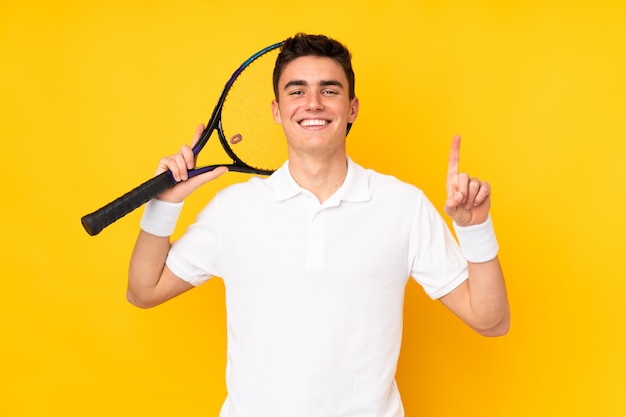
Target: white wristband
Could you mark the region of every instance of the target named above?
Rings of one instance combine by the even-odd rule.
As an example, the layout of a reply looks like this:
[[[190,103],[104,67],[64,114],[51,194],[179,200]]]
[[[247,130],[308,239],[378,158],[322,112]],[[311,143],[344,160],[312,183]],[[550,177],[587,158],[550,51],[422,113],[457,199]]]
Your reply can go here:
[[[140,224],[142,230],[150,234],[161,237],[169,236],[174,232],[177,221],[183,206],[183,202],[177,203],[167,202],[154,198],[146,204]]]
[[[481,224],[463,227],[452,222],[461,248],[461,251],[466,260],[473,263],[480,263],[490,261],[496,257],[499,249],[490,215],[489,215],[486,221]]]

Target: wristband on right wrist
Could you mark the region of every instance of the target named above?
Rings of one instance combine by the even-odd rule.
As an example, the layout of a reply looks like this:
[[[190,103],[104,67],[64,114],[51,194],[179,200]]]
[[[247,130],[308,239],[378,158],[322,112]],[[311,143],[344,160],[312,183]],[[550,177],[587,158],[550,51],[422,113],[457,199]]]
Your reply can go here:
[[[167,202],[154,198],[146,204],[140,224],[142,230],[150,234],[160,237],[165,237],[169,236],[174,232],[176,224],[183,206],[183,202],[177,203]]]
[[[499,248],[490,214],[486,221],[481,224],[469,226],[459,226],[453,222],[453,226],[455,230],[458,239],[462,254],[468,262],[477,263],[481,263],[489,261],[493,259],[497,256]]]

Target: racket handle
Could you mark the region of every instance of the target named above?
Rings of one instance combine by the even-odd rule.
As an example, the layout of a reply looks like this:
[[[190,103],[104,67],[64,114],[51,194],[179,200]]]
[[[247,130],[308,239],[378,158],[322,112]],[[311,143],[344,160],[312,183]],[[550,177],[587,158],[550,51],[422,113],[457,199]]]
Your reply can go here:
[[[99,233],[106,227],[117,220],[136,209],[158,195],[174,186],[176,182],[169,171],[167,171],[147,181],[120,197],[101,208],[93,212],[82,217],[81,220],[83,226],[89,235],[93,236]]]

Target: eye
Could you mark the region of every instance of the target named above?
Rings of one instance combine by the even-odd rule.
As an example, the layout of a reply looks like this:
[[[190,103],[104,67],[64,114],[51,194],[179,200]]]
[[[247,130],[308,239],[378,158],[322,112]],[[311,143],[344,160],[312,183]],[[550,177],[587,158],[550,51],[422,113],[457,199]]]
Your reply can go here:
[[[328,89],[329,90],[323,90],[322,93],[324,95],[335,95],[339,93],[337,91]]]

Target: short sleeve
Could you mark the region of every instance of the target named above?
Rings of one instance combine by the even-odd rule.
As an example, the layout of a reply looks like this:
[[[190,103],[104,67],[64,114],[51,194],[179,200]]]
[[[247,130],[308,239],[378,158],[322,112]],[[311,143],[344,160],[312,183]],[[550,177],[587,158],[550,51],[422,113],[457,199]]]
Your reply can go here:
[[[409,249],[411,257],[411,275],[423,288],[426,293],[433,299],[437,299],[449,293],[468,278],[468,268],[466,260],[462,256],[459,246],[445,222],[429,200],[421,193],[422,198],[418,201],[412,226]]]
[[[218,216],[219,194],[199,213],[197,219],[187,230],[180,239],[173,243],[165,263],[171,271],[180,278],[195,286],[202,284],[213,276],[220,274],[220,266],[219,227]]]

